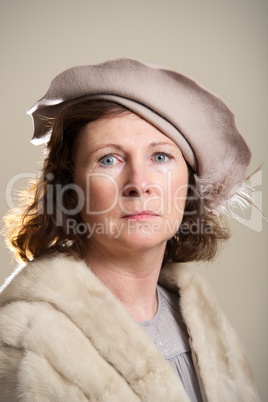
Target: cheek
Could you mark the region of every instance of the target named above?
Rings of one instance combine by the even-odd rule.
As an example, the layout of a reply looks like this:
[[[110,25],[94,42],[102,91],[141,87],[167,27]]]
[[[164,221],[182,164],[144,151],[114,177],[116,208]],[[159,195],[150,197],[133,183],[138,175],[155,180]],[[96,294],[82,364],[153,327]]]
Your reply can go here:
[[[183,215],[185,206],[188,188],[188,183],[182,182],[180,182],[174,187],[173,192],[173,205],[177,212]]]
[[[118,201],[118,186],[115,180],[111,176],[104,174],[91,174],[86,175],[83,179],[78,181],[78,186],[79,184],[84,194],[85,203],[84,201],[83,211],[85,215],[94,215],[107,213],[112,210]]]
[[[177,173],[173,175],[170,185],[169,194],[170,199],[169,201],[174,210],[180,215],[183,215],[187,196],[188,190],[188,170],[186,166],[184,170],[183,168],[180,175],[177,174]]]
[[[183,177],[173,177],[173,179],[170,183],[169,189],[167,190],[168,196],[166,196],[165,205],[166,206],[165,210],[166,216],[165,227],[167,231],[168,238],[172,238],[179,228],[183,219],[188,190],[188,174]]]

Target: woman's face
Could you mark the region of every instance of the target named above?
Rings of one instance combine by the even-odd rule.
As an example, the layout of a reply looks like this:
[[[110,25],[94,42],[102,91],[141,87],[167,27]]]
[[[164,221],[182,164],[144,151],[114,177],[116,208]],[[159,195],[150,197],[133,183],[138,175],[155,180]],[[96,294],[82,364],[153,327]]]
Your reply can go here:
[[[172,237],[179,227],[182,220],[187,191],[188,175],[187,165],[177,145],[155,127],[133,113],[125,113],[117,117],[103,119],[87,124],[81,133],[75,158],[75,166],[74,181],[82,190],[84,197],[82,212],[84,227],[77,228],[81,233],[86,227],[88,231],[88,246],[92,248],[118,252],[123,249],[128,250],[134,249],[143,250],[154,247],[165,247],[166,241]]]

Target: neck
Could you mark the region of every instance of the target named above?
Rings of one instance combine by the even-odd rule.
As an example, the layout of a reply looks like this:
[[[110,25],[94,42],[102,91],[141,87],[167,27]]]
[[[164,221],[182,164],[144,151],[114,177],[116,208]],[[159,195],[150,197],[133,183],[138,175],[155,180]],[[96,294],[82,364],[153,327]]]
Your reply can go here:
[[[105,255],[105,257],[101,254],[99,250],[89,250],[86,257],[86,262],[94,273],[125,307],[133,318],[137,321],[143,321],[148,320],[154,317],[157,311],[157,295],[156,291],[157,283],[162,263],[164,251],[164,247],[160,250],[151,250],[147,253],[136,253],[128,254],[126,258],[121,257],[120,259]]]

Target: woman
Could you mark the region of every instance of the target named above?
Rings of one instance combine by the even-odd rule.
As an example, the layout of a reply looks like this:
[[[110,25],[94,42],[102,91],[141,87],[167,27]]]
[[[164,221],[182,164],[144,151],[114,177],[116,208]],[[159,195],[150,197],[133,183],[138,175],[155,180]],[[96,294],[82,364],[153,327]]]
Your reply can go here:
[[[175,72],[127,59],[119,59],[97,65],[74,67],[60,74],[53,80],[47,94],[30,110],[35,128],[33,143],[48,142],[42,175],[27,193],[20,211],[13,211],[7,219],[9,244],[19,260],[25,263],[4,285],[0,297],[0,336],[1,342],[0,371],[1,401],[240,401],[257,401],[258,397],[244,353],[235,334],[222,313],[204,281],[190,268],[180,263],[212,259],[216,254],[220,242],[228,238],[228,231],[223,225],[223,212],[237,200],[247,198],[243,184],[251,153],[236,127],[232,114],[224,103],[191,80]]]

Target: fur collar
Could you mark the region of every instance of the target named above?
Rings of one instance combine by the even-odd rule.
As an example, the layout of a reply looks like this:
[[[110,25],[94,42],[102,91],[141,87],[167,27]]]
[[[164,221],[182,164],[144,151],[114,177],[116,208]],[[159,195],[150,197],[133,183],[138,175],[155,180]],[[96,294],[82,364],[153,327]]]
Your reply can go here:
[[[49,395],[54,389],[60,399],[51,396],[44,400],[56,401],[60,400],[73,401],[93,400],[97,401],[149,401],[190,402],[183,387],[168,364],[140,326],[131,318],[123,306],[92,272],[83,261],[61,255],[54,255],[33,262],[17,272],[10,282],[5,285],[0,295],[0,336],[1,344],[26,351],[25,357],[20,366],[18,393],[26,395],[25,401],[36,400],[36,392],[40,392],[40,387],[45,387],[44,395]],[[258,401],[244,353],[236,336],[218,307],[204,280],[191,269],[175,264],[167,264],[161,271],[160,281],[162,285],[180,293],[181,310],[190,335],[192,348],[203,391],[204,401],[249,402]],[[46,388],[43,379],[44,372],[48,379]],[[64,379],[63,386],[58,376]]]

